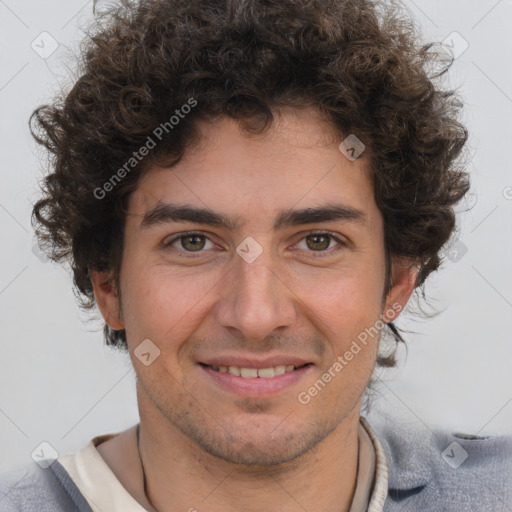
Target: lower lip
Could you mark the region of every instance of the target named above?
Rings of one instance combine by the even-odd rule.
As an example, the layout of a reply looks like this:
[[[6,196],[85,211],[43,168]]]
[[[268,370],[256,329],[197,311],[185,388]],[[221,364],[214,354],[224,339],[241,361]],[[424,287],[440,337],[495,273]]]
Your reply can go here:
[[[277,376],[269,378],[246,378],[216,371],[207,366],[200,365],[201,369],[217,383],[225,389],[239,395],[257,397],[269,396],[274,395],[292,386],[298,382],[312,369],[312,365],[304,366],[290,372]]]

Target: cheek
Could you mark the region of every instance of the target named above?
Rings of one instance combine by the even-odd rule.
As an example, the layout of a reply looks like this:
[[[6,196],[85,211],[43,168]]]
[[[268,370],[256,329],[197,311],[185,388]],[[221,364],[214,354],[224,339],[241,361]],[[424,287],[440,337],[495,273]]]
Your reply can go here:
[[[331,389],[331,393],[345,395],[343,389],[350,383],[360,382],[362,387],[366,386],[368,379],[372,373],[378,348],[379,334],[375,327],[381,313],[381,294],[383,285],[379,286],[381,275],[376,271],[361,271],[355,268],[347,268],[336,274],[328,276],[317,275],[316,279],[302,279],[303,285],[301,299],[305,306],[304,310],[317,329],[323,334],[327,349],[323,363],[322,371],[336,374],[335,382]],[[341,357],[342,371],[336,371],[331,367]]]
[[[326,324],[345,328],[363,326],[368,322],[374,321],[381,311],[381,297],[383,290],[383,277],[378,272],[364,271],[354,268],[346,268],[336,272],[318,272],[309,276],[302,275],[301,280],[294,285],[303,302],[317,314]]]
[[[128,341],[135,343],[139,340],[150,338],[163,350],[170,344],[175,344],[176,340],[185,339],[192,332],[204,311],[208,301],[208,295],[213,292],[212,288],[216,280],[215,276],[203,275],[199,277],[170,270],[167,265],[145,265],[141,264],[125,265],[125,276],[129,276],[122,283],[122,303]]]

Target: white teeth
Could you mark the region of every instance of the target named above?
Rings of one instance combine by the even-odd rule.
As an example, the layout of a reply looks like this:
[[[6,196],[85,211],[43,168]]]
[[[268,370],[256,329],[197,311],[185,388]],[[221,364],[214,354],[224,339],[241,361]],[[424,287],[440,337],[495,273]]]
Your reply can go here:
[[[257,370],[257,376],[263,378],[270,378],[275,376],[275,373],[274,368],[270,367],[269,368],[265,368]]]
[[[255,368],[240,368],[240,376],[246,378],[254,378],[258,377],[258,370]]]
[[[275,367],[274,366],[274,371],[275,375],[280,375],[285,373],[286,371],[286,366],[284,365],[280,365]]]
[[[293,365],[279,365],[274,367],[260,368],[262,369],[231,366],[221,366],[211,365],[211,368],[222,373],[227,373],[245,378],[269,378],[293,371],[296,367]]]

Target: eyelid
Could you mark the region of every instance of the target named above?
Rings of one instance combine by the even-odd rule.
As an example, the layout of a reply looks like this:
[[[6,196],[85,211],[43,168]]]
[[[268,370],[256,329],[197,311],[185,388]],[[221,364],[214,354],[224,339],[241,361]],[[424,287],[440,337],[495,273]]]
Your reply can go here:
[[[189,231],[177,233],[178,234],[172,235],[171,239],[167,241],[165,239],[162,243],[164,249],[168,248],[175,242],[179,240],[188,236],[197,235],[204,237],[214,244],[216,243],[211,239],[211,235],[201,231],[193,230],[194,231]],[[195,253],[193,252],[199,253],[204,252],[203,250],[199,251],[187,251],[183,249],[181,250],[188,253]]]
[[[299,239],[295,245],[302,241],[306,237],[314,235],[325,235],[329,237],[337,242],[337,246],[321,251],[315,251],[311,250],[306,252],[316,255],[315,257],[321,257],[321,255],[332,254],[336,252],[342,248],[347,247],[351,244],[349,241],[342,238],[339,234],[332,232],[328,230],[316,229],[318,230],[311,230],[301,234]]]

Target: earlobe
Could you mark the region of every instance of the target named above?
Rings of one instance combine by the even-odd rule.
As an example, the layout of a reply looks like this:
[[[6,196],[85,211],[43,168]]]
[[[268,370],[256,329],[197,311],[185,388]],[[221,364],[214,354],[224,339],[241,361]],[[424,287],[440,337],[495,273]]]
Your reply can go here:
[[[383,320],[387,323],[394,321],[405,307],[414,290],[419,269],[414,261],[409,259],[394,257],[392,263],[392,285],[387,295],[386,300],[385,309],[383,315]]]
[[[122,319],[119,297],[111,273],[89,270],[90,277],[93,287],[96,302],[105,321],[112,329],[117,330],[124,329],[124,323]]]

